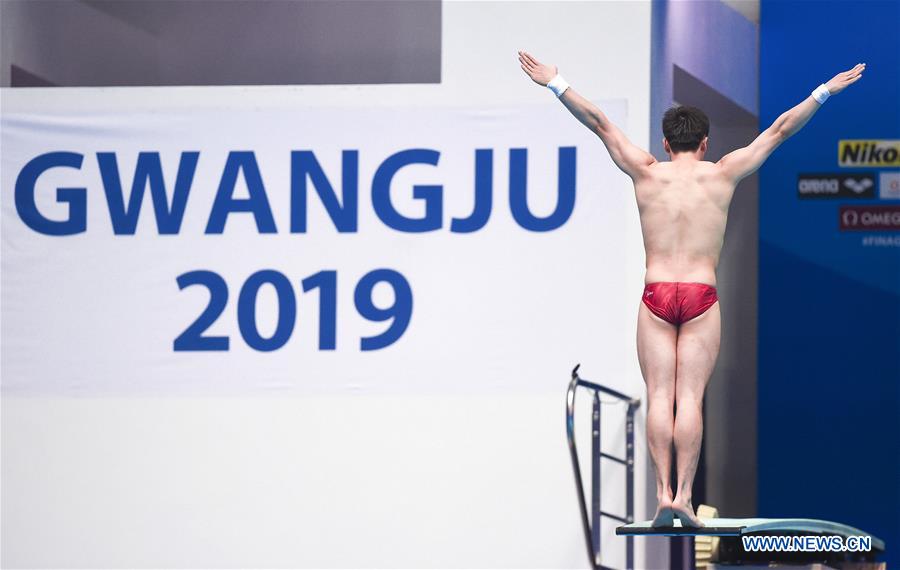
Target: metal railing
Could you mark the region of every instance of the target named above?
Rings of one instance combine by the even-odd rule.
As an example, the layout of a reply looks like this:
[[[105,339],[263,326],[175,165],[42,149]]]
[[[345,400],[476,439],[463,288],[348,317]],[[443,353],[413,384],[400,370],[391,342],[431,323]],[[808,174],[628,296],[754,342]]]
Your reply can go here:
[[[578,375],[579,363],[573,370],[567,393],[566,410],[566,419],[568,443],[574,472],[584,534],[590,562],[594,570],[613,570],[601,564],[601,517],[607,517],[627,524],[634,521],[634,415],[641,401],[614,390],[582,379]],[[576,390],[579,386],[593,390],[591,477],[591,510],[589,519],[583,484],[574,435],[574,407]],[[600,425],[600,393],[614,397],[627,403],[626,420],[626,455],[624,459],[605,453],[601,450]],[[626,469],[626,514],[622,516],[602,511],[600,501],[601,479],[600,460],[605,459],[624,465]],[[633,538],[629,536],[626,540],[626,570],[634,569],[634,553]]]

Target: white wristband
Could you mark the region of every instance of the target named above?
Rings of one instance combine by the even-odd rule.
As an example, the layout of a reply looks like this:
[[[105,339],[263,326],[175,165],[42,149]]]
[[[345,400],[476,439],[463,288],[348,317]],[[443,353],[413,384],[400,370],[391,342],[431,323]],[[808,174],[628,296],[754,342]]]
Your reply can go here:
[[[552,79],[550,81],[546,86],[559,98],[569,87],[568,83],[559,73]]]
[[[823,104],[827,100],[830,95],[830,93],[825,84],[821,84],[812,92],[812,96],[819,104]]]

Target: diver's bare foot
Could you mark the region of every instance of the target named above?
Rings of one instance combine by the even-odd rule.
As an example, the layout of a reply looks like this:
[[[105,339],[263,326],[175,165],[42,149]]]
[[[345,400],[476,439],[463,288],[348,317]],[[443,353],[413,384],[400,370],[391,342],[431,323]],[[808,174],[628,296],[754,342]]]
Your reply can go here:
[[[672,500],[668,498],[659,500],[657,510],[654,518],[651,524],[652,527],[670,527],[674,526],[674,513],[672,509]]]
[[[674,516],[678,518],[681,523],[682,527],[687,527],[698,528],[705,527],[705,524],[696,516],[690,501],[685,502],[676,498],[673,502],[671,506]]]

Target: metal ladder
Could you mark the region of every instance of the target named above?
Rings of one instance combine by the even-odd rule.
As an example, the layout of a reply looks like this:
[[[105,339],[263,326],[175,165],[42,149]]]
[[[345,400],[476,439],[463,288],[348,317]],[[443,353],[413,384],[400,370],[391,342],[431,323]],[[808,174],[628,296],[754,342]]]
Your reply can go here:
[[[600,557],[601,544],[600,521],[603,516],[627,524],[634,521],[634,413],[640,405],[640,400],[603,386],[584,380],[578,376],[579,363],[573,370],[567,393],[566,410],[566,422],[568,443],[574,472],[583,528],[590,562],[594,570],[613,570],[602,565]],[[574,406],[577,387],[589,388],[593,393],[592,434],[591,474],[591,513],[589,518],[574,435]],[[626,420],[626,455],[624,459],[602,452],[600,442],[600,393],[614,397],[627,403]],[[601,458],[624,465],[626,469],[626,512],[624,517],[602,511],[600,501],[601,477],[600,462]],[[626,538],[626,570],[634,570],[634,552],[633,537]]]

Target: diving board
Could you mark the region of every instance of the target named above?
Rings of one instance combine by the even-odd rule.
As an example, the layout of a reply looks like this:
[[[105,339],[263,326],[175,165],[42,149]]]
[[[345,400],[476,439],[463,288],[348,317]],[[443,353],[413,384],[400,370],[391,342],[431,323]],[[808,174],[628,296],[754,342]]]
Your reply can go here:
[[[710,536],[720,537],[713,559],[718,562],[730,565],[743,565],[751,563],[761,563],[768,566],[785,564],[790,565],[816,563],[835,563],[843,569],[884,567],[871,565],[885,548],[884,541],[859,529],[835,522],[816,519],[792,518],[779,519],[765,518],[699,518],[707,526],[698,528],[683,526],[677,518],[671,526],[653,527],[651,520],[621,525],[616,530],[617,535],[628,537],[640,536],[687,537]],[[742,536],[837,536],[843,538],[867,536],[871,538],[871,549],[867,551],[750,551],[743,549]]]
[[[752,518],[701,518],[700,520],[707,526],[699,528],[682,526],[679,520],[675,520],[673,526],[653,527],[650,520],[618,526],[615,534],[623,536],[651,535],[660,536],[738,536],[762,534],[767,535],[823,535],[847,537],[854,536],[871,536],[862,530],[835,522],[816,519],[788,518],[784,519]],[[872,536],[872,549],[882,551],[886,548],[882,539]]]

